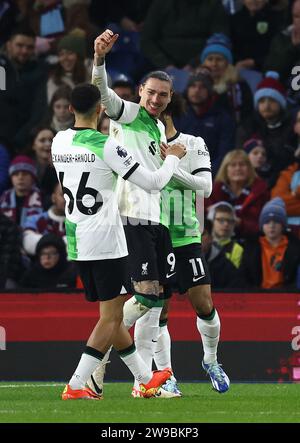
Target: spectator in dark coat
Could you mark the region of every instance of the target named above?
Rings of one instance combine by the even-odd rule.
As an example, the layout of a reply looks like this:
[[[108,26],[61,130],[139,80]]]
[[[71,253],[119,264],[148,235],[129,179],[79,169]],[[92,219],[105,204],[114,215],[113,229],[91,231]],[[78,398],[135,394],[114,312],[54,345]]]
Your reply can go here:
[[[207,69],[204,68],[195,75],[191,76],[186,91],[187,108],[185,114],[179,118],[174,119],[176,123],[176,127],[179,131],[196,136],[201,136],[205,141],[209,150],[212,164],[212,173],[216,173],[225,154],[234,147],[235,123],[232,117],[221,106],[216,103],[217,97],[213,90],[213,82],[210,74]]]
[[[273,70],[278,72],[282,81],[286,86],[293,67],[299,65],[300,59],[300,0],[296,0],[293,4],[292,9],[292,24],[282,31],[275,35],[272,41],[269,53],[264,64],[264,71]]]
[[[236,144],[238,148],[242,147],[245,141],[254,135],[258,137],[262,140],[267,152],[267,159],[271,167],[268,179],[270,188],[275,185],[279,172],[293,162],[294,158],[294,151],[289,142],[290,134],[292,133],[293,123],[292,118],[286,111],[287,102],[285,89],[278,79],[278,74],[274,72],[269,72],[263,80],[258,85],[254,97],[255,108],[256,112],[247,119],[237,130],[237,142]]]
[[[252,238],[245,244],[244,252],[240,269],[241,275],[248,287],[253,288],[271,289],[278,288],[282,290],[296,288],[296,278],[300,263],[300,242],[297,238],[286,232],[287,220],[286,212],[284,203],[282,199],[278,197],[270,201],[263,207],[259,220],[260,229],[263,235]]]
[[[273,11],[267,0],[263,0],[259,2],[251,0],[243,0],[243,8],[230,17],[231,33],[231,37],[234,57],[239,67],[254,69],[261,71],[265,59],[268,53],[272,39],[284,23],[285,15],[280,11]]]
[[[212,231],[212,224],[210,220],[206,220],[204,230],[202,234],[202,250],[205,255],[205,258],[208,264],[211,280],[211,285],[212,289],[219,289],[240,288],[244,287],[238,269],[234,265],[226,256],[222,248],[213,242]]]
[[[66,249],[63,239],[53,234],[47,234],[38,241],[36,252],[37,258],[31,269],[28,270],[24,275],[21,282],[21,286],[27,288],[43,288],[47,289],[60,288],[75,288],[76,286],[77,271],[74,263],[67,262]]]
[[[22,150],[28,141],[30,131],[33,126],[37,125],[47,105],[46,94],[47,69],[44,63],[33,58],[34,54],[35,36],[32,31],[24,28],[16,28],[6,44],[6,52],[0,55],[0,66],[5,69],[6,77],[6,90],[0,92],[0,109],[2,110],[0,124],[0,135],[11,143],[16,151]]]
[[[154,0],[151,5],[146,17],[141,37],[141,47],[144,54],[150,61],[155,68],[163,68],[172,67],[182,68],[189,64],[199,53],[204,46],[207,38],[213,33],[218,32],[229,33],[229,20],[225,10],[219,0],[166,0],[163,2],[160,0]]]
[[[263,206],[269,199],[269,193],[266,182],[257,176],[245,151],[241,150],[233,150],[226,155],[222,163],[219,171],[215,179],[212,193],[210,198],[206,199],[206,206],[208,207],[220,201],[225,201],[231,204],[235,208],[236,214],[236,235],[239,240],[259,232],[258,217]]]
[[[21,278],[23,269],[21,254],[21,235],[17,225],[5,216],[0,213],[0,289],[13,288],[17,286],[17,281]]]

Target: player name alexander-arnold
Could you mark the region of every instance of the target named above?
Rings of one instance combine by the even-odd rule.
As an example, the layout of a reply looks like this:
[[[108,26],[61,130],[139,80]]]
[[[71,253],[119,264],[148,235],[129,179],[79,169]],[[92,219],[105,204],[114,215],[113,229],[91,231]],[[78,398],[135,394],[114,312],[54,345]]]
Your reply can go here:
[[[58,163],[58,162],[62,163],[66,163],[89,162],[94,162],[95,160],[95,154],[93,153],[85,153],[83,154],[52,154],[52,159],[53,163]]]
[[[108,437],[115,438],[127,438],[130,442],[133,438],[136,430],[122,429],[117,430],[109,427],[108,428],[107,430],[102,430],[101,433],[101,437],[104,438],[110,438]]]

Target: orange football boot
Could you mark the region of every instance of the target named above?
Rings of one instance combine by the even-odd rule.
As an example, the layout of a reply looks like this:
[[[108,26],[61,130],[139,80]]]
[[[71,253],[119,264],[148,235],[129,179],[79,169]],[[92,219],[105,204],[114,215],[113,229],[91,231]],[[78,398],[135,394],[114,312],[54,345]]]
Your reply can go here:
[[[77,389],[75,390],[70,387],[70,385],[66,385],[62,395],[62,400],[76,400],[80,399],[87,400],[99,400],[103,398],[103,397],[98,395],[95,393],[90,389],[86,387],[81,389]]]
[[[140,384],[140,390],[142,394],[143,397],[146,398],[154,397],[158,390],[173,374],[171,368],[165,368],[164,370],[154,371],[153,370],[153,375],[150,381],[146,384]]]

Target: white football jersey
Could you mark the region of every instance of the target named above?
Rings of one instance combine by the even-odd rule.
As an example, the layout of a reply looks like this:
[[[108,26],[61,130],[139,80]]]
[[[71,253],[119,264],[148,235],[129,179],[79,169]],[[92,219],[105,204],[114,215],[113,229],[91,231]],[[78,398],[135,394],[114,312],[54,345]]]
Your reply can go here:
[[[162,161],[160,154],[160,142],[165,142],[166,140],[164,127],[162,123],[150,116],[146,110],[138,104],[131,102],[123,101],[123,106],[120,117],[116,120],[111,119],[110,128],[110,134],[123,146],[127,147],[132,153],[137,161],[143,166],[151,171],[155,171],[160,168]],[[136,185],[119,178],[117,189],[120,213],[125,216],[167,224],[163,217],[160,206],[160,197],[161,195],[159,191],[147,192]]]
[[[68,255],[71,260],[96,260],[120,258],[128,254],[125,236],[118,208],[117,199],[115,190],[117,182],[118,174],[125,179],[138,167],[138,163],[133,160],[132,156],[111,137],[106,136],[93,129],[83,129],[76,128],[61,131],[54,137],[52,145],[52,159],[59,180],[62,186],[66,203],[66,226]]]

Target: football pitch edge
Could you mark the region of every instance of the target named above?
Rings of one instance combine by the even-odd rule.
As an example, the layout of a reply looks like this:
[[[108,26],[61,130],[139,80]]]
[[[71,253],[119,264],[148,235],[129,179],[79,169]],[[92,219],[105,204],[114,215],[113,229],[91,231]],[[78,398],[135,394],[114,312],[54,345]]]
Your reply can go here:
[[[227,393],[219,394],[212,390],[210,383],[181,383],[180,388],[184,394],[182,398],[168,399],[135,399],[130,396],[132,385],[128,383],[109,383],[104,385],[104,400],[98,401],[61,401],[61,394],[64,387],[64,383],[38,382],[0,382],[0,423],[276,423],[300,423],[300,384],[245,384],[233,383]]]

